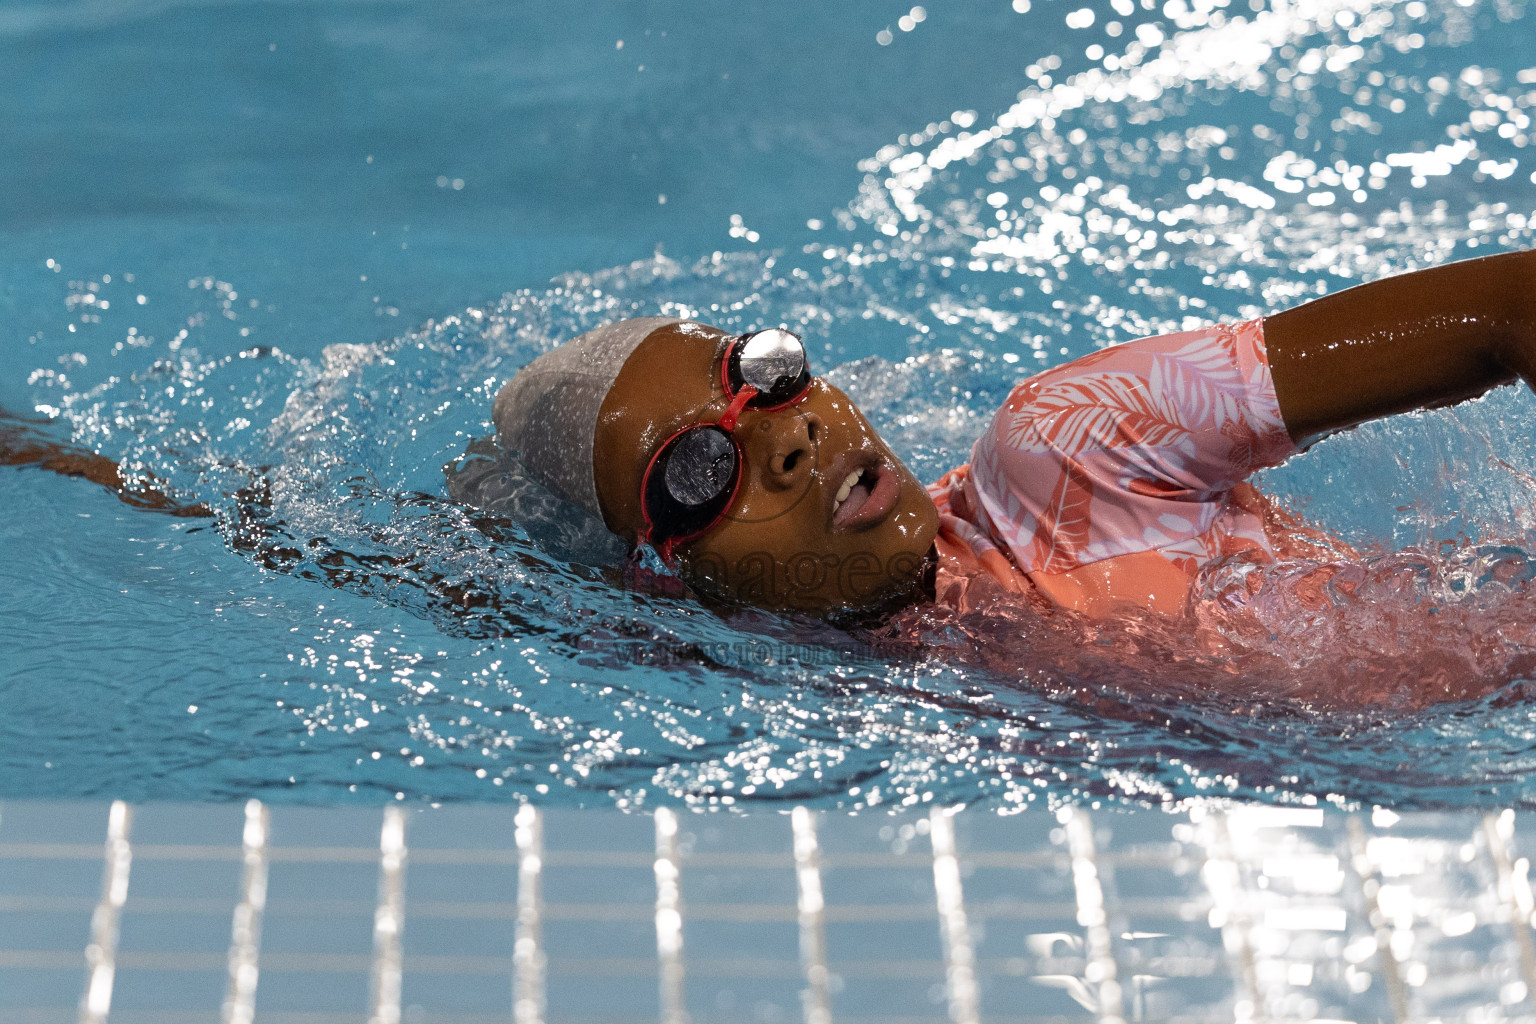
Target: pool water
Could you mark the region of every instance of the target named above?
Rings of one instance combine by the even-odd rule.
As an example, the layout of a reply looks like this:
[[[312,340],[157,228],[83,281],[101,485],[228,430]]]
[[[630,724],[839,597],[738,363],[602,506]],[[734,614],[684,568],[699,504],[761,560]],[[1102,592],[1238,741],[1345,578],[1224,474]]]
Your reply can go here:
[[[1006,607],[962,618],[925,608],[855,631],[767,612],[715,613],[688,599],[624,586],[613,543],[535,493],[497,515],[449,501],[443,471],[486,431],[491,395],[519,365],[576,333],[619,316],[673,314],[736,328],[788,323],[925,481],[958,464],[1012,383],[1035,370],[1134,336],[1275,309],[1395,271],[1531,245],[1536,220],[1536,67],[1524,5],[1504,2],[992,3],[929,11],[903,4],[729,10],[700,2],[507,11],[503,5],[13,2],[0,17],[0,408],[40,419],[39,432],[110,456],[217,516],[176,518],[129,506],[87,483],[30,470],[0,470],[1,796],[517,801],[630,808],[670,804],[868,808],[962,801],[1002,809],[1077,800],[1169,805],[1217,793],[1301,803],[1504,806],[1536,802],[1536,717],[1528,699],[1536,653],[1536,463],[1531,395],[1509,387],[1469,406],[1400,418],[1333,438],[1261,480],[1266,491],[1358,549],[1343,556],[1209,571],[1186,618],[1097,624]]]

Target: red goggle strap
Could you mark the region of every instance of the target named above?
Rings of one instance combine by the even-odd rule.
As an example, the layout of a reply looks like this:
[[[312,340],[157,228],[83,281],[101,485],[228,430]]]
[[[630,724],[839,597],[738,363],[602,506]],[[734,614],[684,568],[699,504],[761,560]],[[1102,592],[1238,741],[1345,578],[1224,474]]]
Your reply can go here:
[[[716,424],[729,433],[734,433],[739,417],[749,401],[758,394],[758,389],[750,384],[744,384],[741,391],[734,395],[730,404]]]
[[[675,553],[674,549],[677,541],[674,537],[663,541],[658,548],[651,544],[651,537],[653,526],[648,517],[644,512],[645,524],[637,540],[635,549],[631,552],[630,561],[635,563],[638,559],[640,546],[653,546],[663,564],[672,567]]]

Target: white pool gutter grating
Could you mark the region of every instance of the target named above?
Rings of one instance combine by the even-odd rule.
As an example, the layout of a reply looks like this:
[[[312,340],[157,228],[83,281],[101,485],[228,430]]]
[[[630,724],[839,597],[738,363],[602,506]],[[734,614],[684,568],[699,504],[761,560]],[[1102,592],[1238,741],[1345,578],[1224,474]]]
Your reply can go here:
[[[1407,989],[1403,980],[1403,969],[1393,949],[1391,925],[1381,910],[1378,898],[1382,882],[1369,853],[1369,841],[1364,827],[1359,819],[1350,819],[1347,823],[1352,863],[1356,875],[1360,883],[1365,916],[1372,928],[1379,974],[1394,1021],[1404,1024],[1411,1020]]]
[[[1187,814],[1072,808],[1006,818],[975,810],[856,816],[807,810],[735,816],[658,811],[649,816],[522,807],[334,809],[133,805],[7,803],[0,818],[0,1024],[176,1024],[215,1017],[240,1024],[484,1024],[640,1024],[779,1021],[813,1024],[976,1024],[1259,1021],[1536,1022],[1536,945],[1526,837],[1515,813],[1347,814],[1315,808],[1197,807]]]
[[[654,812],[655,846],[654,872],[656,887],[655,926],[659,976],[658,984],[662,1024],[688,1024],[684,995],[683,925],[678,846],[678,821],[675,812],[665,807]]]
[[[1064,827],[1072,863],[1072,871],[1077,907],[1077,923],[1083,928],[1086,947],[1085,981],[1093,994],[1098,1024],[1125,1024],[1119,966],[1116,961],[1112,929],[1094,840],[1092,820],[1089,811],[1064,807],[1057,816]]]
[[[1524,1000],[1536,1011],[1536,942],[1533,938],[1532,926],[1536,926],[1536,903],[1529,879],[1530,859],[1515,856],[1512,847],[1514,837],[1515,815],[1511,809],[1494,814],[1484,815],[1483,831],[1496,872],[1499,899],[1506,923],[1518,948],[1520,983],[1524,988]]]
[[[545,962],[542,940],[543,821],[541,811],[530,805],[525,805],[516,812],[514,836],[518,858],[517,917],[513,955],[513,1024],[544,1024],[546,1003]]]
[[[132,808],[123,801],[115,801],[108,811],[107,835],[103,857],[102,893],[91,919],[90,942],[85,951],[87,978],[81,1001],[79,1019],[80,1024],[105,1024],[110,1012],[115,981],[117,951],[122,911],[127,899],[132,856],[129,837],[132,823]]]
[[[270,813],[260,801],[250,800],[245,804],[245,817],[242,835],[242,871],[239,901],[234,909],[228,958],[228,987],[222,1013],[222,1024],[253,1024],[256,994],[259,978],[259,959],[262,917],[265,907],[268,875],[267,839]]]
[[[1219,930],[1237,990],[1233,1006],[1234,1022],[1241,1024],[1265,1018],[1256,953],[1252,937],[1253,921],[1244,885],[1243,874],[1234,850],[1226,815],[1213,811],[1195,815],[1200,843],[1204,847],[1205,859],[1201,877],[1212,898],[1210,924]]]
[[[951,1024],[979,1024],[979,1005],[976,981],[974,948],[965,909],[961,871],[956,851],[951,809],[935,808],[930,814],[928,821],[937,908],[943,941],[947,1000]]]
[[[831,1024],[830,981],[825,935],[825,904],[821,877],[820,852],[816,830],[817,814],[804,807],[795,807],[791,813],[792,837],[796,876],[798,941],[805,986],[801,994],[804,1024]]]
[[[401,1019],[402,955],[402,934],[404,926],[406,847],[406,817],[400,806],[385,807],[379,847],[378,905],[374,917],[374,948],[371,981],[371,1010],[368,1024],[399,1024]]]

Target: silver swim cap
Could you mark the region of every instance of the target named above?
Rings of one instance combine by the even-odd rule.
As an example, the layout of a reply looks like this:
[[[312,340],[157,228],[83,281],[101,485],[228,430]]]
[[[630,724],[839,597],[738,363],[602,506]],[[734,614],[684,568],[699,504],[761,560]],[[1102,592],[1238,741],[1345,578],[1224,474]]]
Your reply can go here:
[[[558,496],[602,518],[596,486],[594,456],[595,433],[600,409],[623,365],[638,345],[656,329],[679,322],[678,318],[646,317],[620,321],[594,329],[541,356],[522,368],[500,391],[493,404],[493,418],[502,447],[518,452],[524,469]]]

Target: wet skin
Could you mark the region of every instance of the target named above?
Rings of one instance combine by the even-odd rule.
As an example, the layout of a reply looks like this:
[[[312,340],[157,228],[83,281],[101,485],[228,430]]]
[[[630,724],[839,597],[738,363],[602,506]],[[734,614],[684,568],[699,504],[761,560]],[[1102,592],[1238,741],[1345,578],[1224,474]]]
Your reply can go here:
[[[713,595],[753,605],[818,613],[877,608],[918,597],[922,574],[937,531],[937,512],[921,484],[898,460],[845,394],[817,377],[803,401],[779,410],[745,410],[733,434],[743,452],[740,488],[726,517],[706,534],[677,547],[680,565],[691,582]],[[720,364],[732,335],[700,324],[682,323],[657,329],[630,355],[601,408],[594,443],[598,495],[608,528],[633,543],[645,529],[639,495],[646,467],[663,442],[691,422],[716,422],[729,403],[720,381]],[[859,469],[865,474],[834,514],[840,486]]]
[[[1363,284],[1265,318],[1266,345],[1279,405],[1289,432],[1298,443],[1372,419],[1413,409],[1453,404],[1519,378],[1536,387],[1536,250],[1525,250],[1457,262]]]

